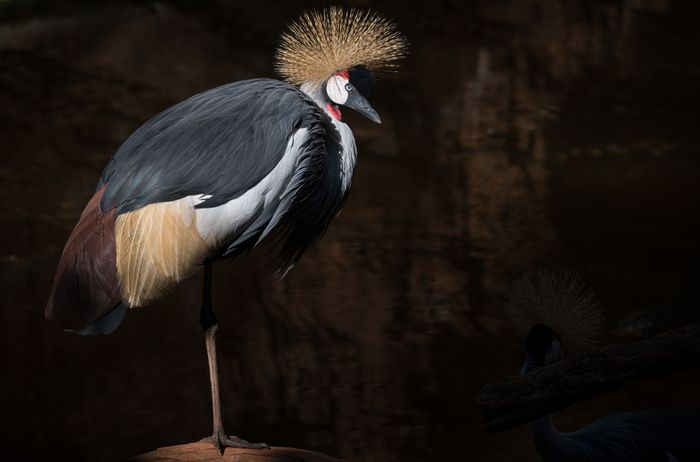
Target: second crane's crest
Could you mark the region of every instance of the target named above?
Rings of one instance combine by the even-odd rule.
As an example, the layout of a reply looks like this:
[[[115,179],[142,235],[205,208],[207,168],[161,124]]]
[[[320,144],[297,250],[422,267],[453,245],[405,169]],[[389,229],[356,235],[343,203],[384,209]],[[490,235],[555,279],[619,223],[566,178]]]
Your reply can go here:
[[[395,61],[406,55],[407,42],[394,23],[374,12],[354,9],[347,10],[337,7],[332,7],[321,11],[308,12],[291,24],[282,36],[276,55],[275,69],[284,78],[291,83],[299,85],[305,82],[323,82],[337,72],[355,66],[362,65],[373,71],[385,71],[395,67]]]
[[[524,336],[533,325],[540,323],[549,327],[559,335],[565,348],[577,353],[589,349],[595,345],[603,324],[603,317],[601,307],[595,294],[578,274],[570,271],[540,268],[534,275],[521,277],[514,282],[509,298],[503,310],[505,315],[511,320],[519,335]]]

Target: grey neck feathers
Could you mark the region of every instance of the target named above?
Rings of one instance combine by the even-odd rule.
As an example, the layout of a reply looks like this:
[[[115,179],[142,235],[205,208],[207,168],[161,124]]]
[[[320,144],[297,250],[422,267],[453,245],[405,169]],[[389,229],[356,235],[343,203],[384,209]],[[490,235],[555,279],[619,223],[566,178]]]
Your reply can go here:
[[[323,95],[323,89],[321,83],[309,82],[304,82],[299,88],[306,94],[320,107],[325,110],[325,99]]]

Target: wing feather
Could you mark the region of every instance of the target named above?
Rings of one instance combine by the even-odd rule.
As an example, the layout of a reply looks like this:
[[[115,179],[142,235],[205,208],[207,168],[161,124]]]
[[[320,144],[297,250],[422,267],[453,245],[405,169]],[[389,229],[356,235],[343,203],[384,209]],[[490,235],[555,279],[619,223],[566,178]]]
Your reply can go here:
[[[260,182],[281,162],[290,138],[300,129],[321,124],[323,116],[317,105],[298,89],[285,83],[268,79],[255,79],[222,86],[197,95],[162,112],[133,133],[119,149],[103,172],[100,182],[105,188],[101,210],[116,210],[116,261],[124,298],[131,307],[146,304],[187,276],[213,252],[219,243],[208,242],[197,232],[194,208],[213,208],[236,199]],[[256,222],[255,232],[245,234],[255,238],[267,223]],[[195,206],[189,196],[206,198]],[[315,143],[323,144],[323,133]],[[264,216],[269,221],[272,212],[265,212]],[[325,155],[325,151],[318,151],[316,155]]]
[[[283,157],[287,142],[294,132],[314,122],[321,112],[317,105],[295,87],[272,79],[255,79],[228,84],[196,95],[164,111],[146,123],[127,139],[115,154],[102,174],[98,187],[107,183],[106,191],[101,204],[102,211],[116,208],[118,214],[134,210],[152,203],[174,201],[190,195],[207,195],[212,196],[196,206],[200,208],[216,207],[240,196],[270,173]]]
[[[343,194],[339,185],[339,156],[327,154],[340,152],[337,133],[319,107],[296,87],[275,80],[259,79],[225,85],[197,95],[162,112],[135,131],[114,154],[101,176],[96,193],[66,245],[46,311],[47,317],[58,319],[64,327],[85,333],[106,332],[117,328],[126,308],[145,305],[191,274],[204,260],[221,251],[214,246],[228,245],[228,251],[235,253],[248,249],[261,239],[274,233],[280,245],[280,266],[292,265],[310,243],[320,237],[342,202]],[[198,233],[195,209],[216,207],[238,198],[265,178],[281,162],[290,138],[302,128],[310,133],[299,146],[300,156],[279,197],[264,197],[265,207],[260,207],[231,242],[212,242]]]
[[[92,323],[111,311],[120,303],[119,282],[116,275],[115,259],[114,220],[113,214],[102,214],[98,206],[104,190],[99,190],[87,205],[66,243],[57,268],[52,289],[45,311],[46,317],[57,321],[62,328],[72,330],[80,329]]]
[[[635,462],[658,460],[666,460],[667,452],[683,460],[699,460],[700,454],[700,410],[692,409],[669,410],[655,409],[618,414],[606,417],[580,430],[564,435],[591,455],[590,460],[615,460]]]
[[[137,210],[119,215],[116,220],[115,230],[116,252],[116,266],[121,282],[121,292],[123,297],[131,307],[143,306],[156,299],[195,271],[205,260],[211,249],[211,244],[205,241],[198,232],[192,217],[195,211],[191,201],[187,197],[176,201],[150,204]]]

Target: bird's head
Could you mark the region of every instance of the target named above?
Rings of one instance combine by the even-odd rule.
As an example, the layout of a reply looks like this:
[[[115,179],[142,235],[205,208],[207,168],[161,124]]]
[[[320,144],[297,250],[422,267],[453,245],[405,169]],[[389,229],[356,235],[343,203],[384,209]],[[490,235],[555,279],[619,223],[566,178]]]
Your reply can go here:
[[[569,271],[540,268],[537,272],[516,279],[510,292],[507,303],[503,307],[503,313],[511,322],[519,337],[526,337],[527,358],[521,370],[523,374],[561,359],[564,351],[576,355],[589,350],[596,346],[603,323],[602,311],[594,293],[578,274]]]
[[[306,13],[289,25],[288,30],[282,35],[280,45],[277,49],[275,67],[278,73],[291,83],[299,86],[323,108],[328,115],[339,121],[342,117],[340,107],[348,107],[377,123],[381,123],[381,119],[368,101],[375,82],[375,73],[395,69],[395,61],[406,54],[407,41],[398,31],[394,23],[372,12],[354,9],[345,10],[336,6],[325,10]]]
[[[526,340],[526,348],[527,354],[525,362],[522,368],[522,374],[526,373],[532,370],[555,362],[561,358],[562,354],[562,350],[559,335],[548,326],[541,323],[537,323],[530,328]]]
[[[327,109],[336,119],[340,119],[341,115],[338,106],[344,106],[355,110],[364,116],[377,123],[381,123],[381,120],[377,112],[373,109],[368,100],[373,88],[375,80],[371,71],[363,65],[359,65],[348,69],[338,71],[325,82],[323,89]]]

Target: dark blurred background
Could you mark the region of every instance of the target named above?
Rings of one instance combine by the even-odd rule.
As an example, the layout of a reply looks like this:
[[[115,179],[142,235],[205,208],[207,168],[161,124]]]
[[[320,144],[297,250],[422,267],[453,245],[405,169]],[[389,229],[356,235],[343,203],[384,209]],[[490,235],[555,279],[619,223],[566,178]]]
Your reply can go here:
[[[343,2],[348,5],[370,6],[395,19],[412,44],[400,73],[379,83],[372,101],[385,122],[380,127],[346,110],[360,149],[351,199],[327,234],[283,281],[272,281],[257,257],[217,265],[214,302],[220,316],[219,356],[226,429],[245,438],[310,449],[357,461],[539,461],[526,426],[503,434],[485,434],[476,415],[474,396],[484,384],[516,373],[524,356],[522,339],[515,337],[498,311],[514,277],[539,265],[576,270],[596,289],[607,312],[607,341],[621,341],[699,320],[700,152],[700,34],[693,1],[648,0],[608,1],[561,0],[477,1],[426,0],[419,2]],[[42,314],[61,248],[93,190],[105,161],[135,128],[166,107],[197,92],[234,80],[273,75],[272,58],[278,35],[288,21],[319,2],[161,1],[0,0],[0,443],[0,459],[117,460],[161,446],[190,442],[211,433],[210,396],[204,346],[198,321],[201,273],[160,303],[130,312],[121,328],[112,336],[82,337],[60,333]],[[653,407],[699,406],[700,372],[687,370],[662,380],[632,383],[623,389],[559,413],[555,423],[571,430],[612,412]]]

